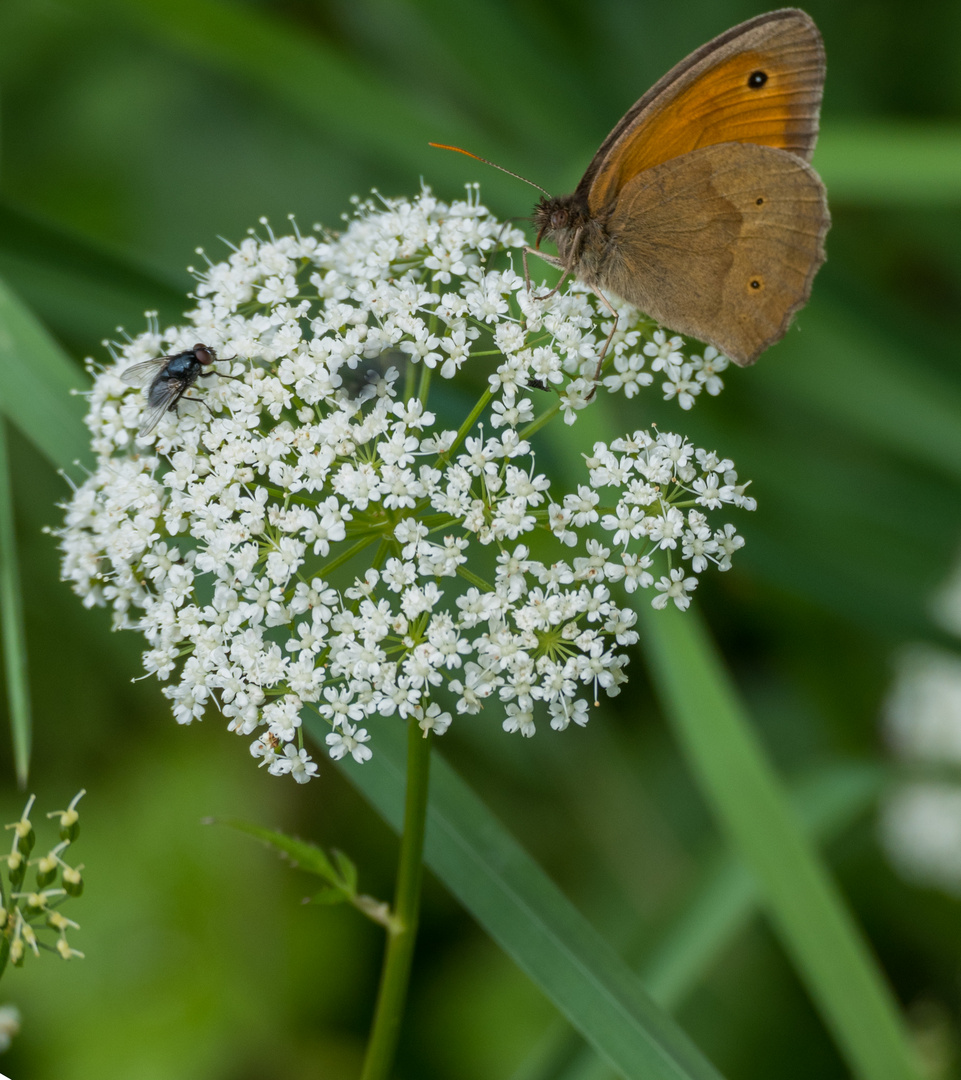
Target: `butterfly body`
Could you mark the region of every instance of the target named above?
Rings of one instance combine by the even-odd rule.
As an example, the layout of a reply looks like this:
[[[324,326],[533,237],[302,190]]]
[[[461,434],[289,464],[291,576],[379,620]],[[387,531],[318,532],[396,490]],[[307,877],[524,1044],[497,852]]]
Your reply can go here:
[[[825,259],[824,238],[830,223],[823,183],[808,163],[815,145],[824,69],[823,45],[812,19],[797,9],[783,9],[748,21],[720,36],[677,65],[631,108],[601,146],[573,195],[542,199],[533,214],[538,246],[545,236],[556,241],[557,264],[596,289],[612,291],[670,329],[707,341],[741,365],[753,363],[764,349],[784,335],[794,313],[807,301],[816,271]]]

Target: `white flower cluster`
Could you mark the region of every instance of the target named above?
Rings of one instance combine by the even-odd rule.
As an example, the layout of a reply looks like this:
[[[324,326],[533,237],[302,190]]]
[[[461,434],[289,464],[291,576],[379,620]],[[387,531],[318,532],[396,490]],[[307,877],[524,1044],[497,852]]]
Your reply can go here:
[[[163,680],[177,720],[188,724],[214,705],[270,772],[305,782],[318,769],[303,744],[300,724],[307,709],[327,721],[330,756],[370,757],[368,728],[377,717],[413,718],[426,731],[444,732],[455,714],[477,714],[487,699],[500,700],[505,730],[531,735],[540,711],[556,730],[584,722],[600,690],[614,696],[624,679],[625,649],[636,641],[633,610],[618,605],[609,586],[621,580],[629,591],[653,587],[654,607],[687,606],[698,575],[712,562],[723,571],[742,542],[730,524],[711,527],[707,514],[725,505],[753,508],[729,461],[692,446],[680,435],[641,432],[592,448],[582,485],[557,497],[534,463],[535,398],[549,416],[563,409],[569,422],[590,401],[597,349],[607,336],[592,296],[579,287],[544,298],[530,295],[509,260],[524,238],[492,218],[475,197],[446,206],[425,190],[418,199],[365,203],[341,235],[251,237],[200,276],[189,326],[151,330],[115,349],[115,364],[95,377],[88,419],[98,463],[66,507],[62,572],[88,604],[111,605],[116,627],[137,629],[146,636],[145,670]],[[628,393],[651,378],[643,364],[664,372],[682,406],[702,387],[717,393],[720,357],[684,357],[680,344],[625,307],[632,324],[612,341],[613,380]],[[146,440],[137,438],[144,397],[119,378],[130,364],[192,348],[195,342],[233,359],[187,395]],[[450,381],[468,359],[489,381],[475,409],[448,428],[428,401],[432,376]],[[535,383],[556,388],[558,399],[529,388]],[[609,540],[581,536],[589,528]]]

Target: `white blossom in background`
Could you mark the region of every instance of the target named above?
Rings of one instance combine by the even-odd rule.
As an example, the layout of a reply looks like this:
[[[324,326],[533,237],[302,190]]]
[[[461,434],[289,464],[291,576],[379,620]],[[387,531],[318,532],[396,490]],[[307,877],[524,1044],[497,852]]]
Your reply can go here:
[[[754,507],[730,460],[692,445],[681,435],[638,430],[592,446],[583,470],[560,492],[540,470],[526,426],[558,411],[569,424],[590,404],[598,350],[611,330],[593,295],[576,285],[552,296],[528,289],[512,264],[525,238],[492,217],[475,196],[446,206],[425,189],[418,198],[364,202],[341,235],[254,235],[198,276],[195,305],[185,325],[147,332],[113,348],[114,364],[96,373],[87,417],[98,464],[64,509],[63,574],[87,605],[111,606],[116,628],[135,629],[145,636],[144,669],[159,678],[181,724],[218,710],[268,771],[306,782],[318,769],[302,742],[301,721],[310,712],[327,722],[326,746],[332,758],[370,759],[381,718],[413,718],[424,730],[442,734],[456,715],[477,714],[486,704],[508,730],[531,736],[540,717],[556,729],[584,723],[599,695],[619,693],[636,615],[617,600],[621,591],[650,590],[653,607],[687,607],[699,576],[711,565],[725,571],[743,541],[718,510]],[[659,376],[664,394],[688,409],[700,392],[719,393],[725,360],[709,348],[696,353],[623,304],[601,384],[631,397]],[[119,373],[136,362],[193,348],[198,341],[217,352],[219,378],[202,379],[149,437],[137,439],[144,394],[122,383]],[[431,394],[469,363],[489,384],[474,411],[444,426]]]
[[[881,835],[888,855],[898,872],[908,880],[921,885],[931,885],[961,897],[961,788],[956,784],[930,781],[903,785],[885,800],[881,814]]]
[[[893,865],[906,879],[961,895],[961,784],[938,774],[957,770],[961,760],[961,657],[933,647],[916,645],[906,649],[898,659],[896,675],[884,705],[883,720],[886,736],[897,757],[921,778],[901,782],[882,806],[880,825],[882,842]]]
[[[883,721],[889,743],[901,758],[917,762],[961,764],[961,657],[940,649],[918,645],[906,649],[899,658],[894,681],[884,704]]]

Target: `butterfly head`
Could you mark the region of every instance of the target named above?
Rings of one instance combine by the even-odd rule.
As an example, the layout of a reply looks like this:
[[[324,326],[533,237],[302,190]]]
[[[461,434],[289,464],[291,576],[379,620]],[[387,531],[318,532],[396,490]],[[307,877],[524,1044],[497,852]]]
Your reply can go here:
[[[565,241],[570,235],[583,227],[587,218],[586,210],[574,194],[565,196],[541,198],[533,211],[532,222],[537,231],[535,248],[539,247],[544,236],[554,239],[560,249],[566,246]]]

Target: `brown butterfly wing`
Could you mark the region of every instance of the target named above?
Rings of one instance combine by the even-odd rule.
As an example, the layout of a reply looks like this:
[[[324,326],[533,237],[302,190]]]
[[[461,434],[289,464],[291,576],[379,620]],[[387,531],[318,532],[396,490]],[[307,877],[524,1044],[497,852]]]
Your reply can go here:
[[[670,329],[706,341],[741,365],[753,363],[761,352],[783,336],[794,312],[808,300],[814,275],[825,258],[823,242],[830,223],[824,187],[814,170],[791,153],[751,144],[731,143],[703,148],[648,169],[626,184],[612,210],[599,222],[607,236],[594,247],[588,236],[581,262],[593,284],[610,289]]]
[[[599,149],[575,192],[594,214],[613,201],[624,185],[644,170],[701,147],[730,142],[754,143],[786,150],[809,162],[816,142],[825,70],[824,46],[819,31],[808,15],[797,9],[783,9],[751,19],[717,37],[676,65],[629,110]]]

